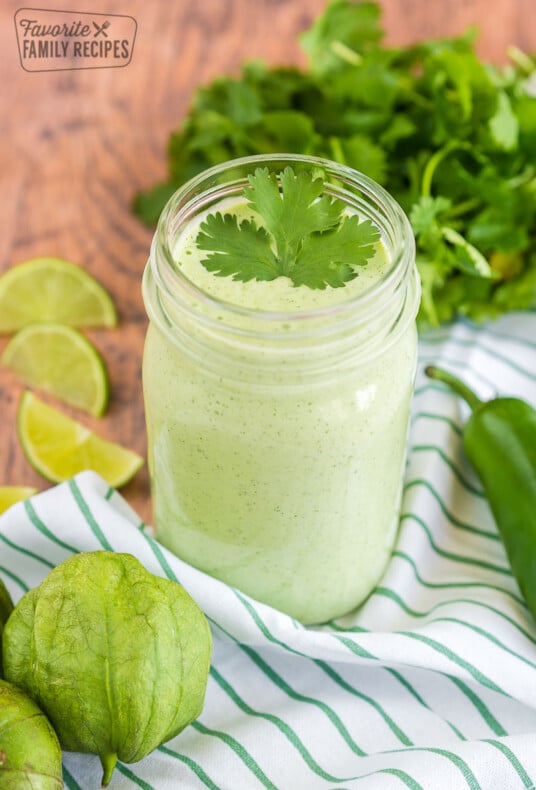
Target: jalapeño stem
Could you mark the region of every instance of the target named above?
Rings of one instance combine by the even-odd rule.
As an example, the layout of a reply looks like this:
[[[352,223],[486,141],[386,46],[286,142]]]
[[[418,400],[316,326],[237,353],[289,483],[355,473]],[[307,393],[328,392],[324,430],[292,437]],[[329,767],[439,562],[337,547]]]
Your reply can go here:
[[[445,383],[467,402],[471,409],[474,410],[483,403],[472,390],[454,375],[441,368],[429,364],[425,369],[425,373],[428,377]]]

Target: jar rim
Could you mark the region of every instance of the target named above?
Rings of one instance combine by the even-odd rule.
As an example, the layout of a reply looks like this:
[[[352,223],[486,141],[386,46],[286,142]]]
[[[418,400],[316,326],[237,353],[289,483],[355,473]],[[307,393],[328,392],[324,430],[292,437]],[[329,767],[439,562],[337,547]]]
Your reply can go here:
[[[300,330],[305,325],[320,319],[324,323],[331,318],[339,322],[346,317],[353,322],[363,323],[374,309],[388,302],[400,283],[411,276],[415,259],[415,242],[409,221],[396,200],[382,187],[367,176],[347,166],[319,157],[287,153],[248,156],[230,160],[203,171],[181,186],[169,199],[160,216],[153,241],[149,263],[157,288],[162,289],[169,300],[180,303],[180,309],[195,313],[188,303],[193,299],[205,307],[201,322],[222,328],[221,318],[210,317],[210,310],[234,319],[247,319],[265,329],[283,323]],[[173,253],[177,219],[198,207],[200,198],[212,183],[215,193],[226,186],[216,181],[223,173],[243,168],[245,174],[240,183],[246,183],[245,172],[263,165],[273,166],[280,162],[282,167],[294,163],[318,167],[341,184],[347,184],[359,192],[374,209],[384,235],[388,232],[390,245],[389,253],[390,265],[372,284],[359,293],[332,303],[307,309],[291,310],[269,310],[241,305],[221,299],[208,292],[188,278],[176,263]],[[188,299],[180,298],[186,294]]]

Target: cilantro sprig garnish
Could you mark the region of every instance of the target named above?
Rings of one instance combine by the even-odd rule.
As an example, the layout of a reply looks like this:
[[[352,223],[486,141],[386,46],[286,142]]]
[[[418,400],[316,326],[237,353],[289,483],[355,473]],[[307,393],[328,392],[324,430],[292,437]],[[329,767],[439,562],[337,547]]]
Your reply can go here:
[[[256,169],[243,193],[250,207],[260,219],[240,219],[236,214],[219,212],[208,215],[201,225],[196,240],[197,248],[211,253],[201,261],[206,269],[218,276],[230,276],[234,279],[246,282],[251,280],[270,281],[282,276],[290,278],[295,286],[305,285],[312,289],[324,289],[328,286],[341,287],[357,276],[356,267],[364,265],[375,253],[375,244],[380,238],[379,230],[368,220],[362,220],[356,215],[345,215],[345,203],[324,193],[324,180],[311,171],[303,170],[296,173],[289,165],[279,175],[264,168]]]

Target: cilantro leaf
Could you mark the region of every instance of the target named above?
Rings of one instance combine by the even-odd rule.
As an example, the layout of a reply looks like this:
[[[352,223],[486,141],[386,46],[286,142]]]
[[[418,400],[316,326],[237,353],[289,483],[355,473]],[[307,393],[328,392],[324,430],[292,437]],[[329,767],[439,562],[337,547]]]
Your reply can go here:
[[[506,91],[500,91],[498,95],[498,104],[496,112],[489,121],[489,129],[493,140],[497,147],[505,151],[516,149],[518,142],[519,124]]]
[[[384,183],[386,174],[386,158],[384,150],[373,142],[368,136],[357,134],[340,141],[340,146],[338,151],[336,146],[333,146],[334,140],[332,140],[332,149],[338,153],[337,159],[352,168],[361,172],[366,172],[368,176],[380,183]]]
[[[442,228],[442,234],[448,243],[454,246],[458,253],[456,260],[456,264],[459,269],[465,273],[477,277],[490,278],[494,276],[494,273],[485,257],[480,252],[455,230],[446,226]]]
[[[379,23],[380,17],[380,9],[377,3],[371,2],[351,3],[346,0],[331,0],[324,14],[317,18],[310,30],[302,34],[300,38],[303,47],[309,55],[311,66],[320,75],[329,74],[340,67],[344,62],[341,58],[341,51],[350,57],[377,45],[383,34]]]
[[[416,237],[432,233],[437,227],[437,216],[451,206],[451,201],[443,197],[432,198],[431,196],[422,196],[412,207],[410,213],[410,221]]]
[[[295,174],[291,167],[286,167],[280,175],[281,187],[280,191],[276,174],[269,172],[267,168],[258,168],[249,179],[250,186],[245,190],[245,194],[254,210],[261,216],[266,227],[274,238],[282,272],[287,274],[295,261],[300,243],[303,237],[310,233],[324,231],[334,226],[338,221],[343,207],[340,201],[332,200],[327,196],[321,196],[323,189],[323,179],[313,177],[309,171],[302,171]]]
[[[270,246],[270,238],[264,227],[257,227],[253,221],[247,219],[239,222],[236,215],[216,213],[208,215],[206,219],[201,225],[196,241],[197,246],[203,250],[209,250],[212,254],[202,261],[205,268],[218,276],[227,276],[232,275],[234,280],[249,281],[253,279],[269,281],[274,279],[280,274]]]
[[[361,221],[357,216],[347,217],[335,230],[320,234],[311,234],[304,239],[296,261],[290,275],[295,285],[307,285],[312,288],[323,289],[327,286],[340,287],[357,276],[355,266],[365,264],[375,251],[375,243],[379,241],[380,235],[378,229],[368,220]]]
[[[302,112],[289,109],[272,111],[263,113],[262,123],[249,132],[249,141],[254,145],[256,150],[262,150],[276,153],[282,151],[298,153],[306,153],[310,148],[316,136],[312,120]]]
[[[169,182],[163,182],[155,185],[149,189],[136,195],[133,202],[133,207],[135,212],[142,217],[147,224],[156,224],[163,207],[176,190],[177,185]]]
[[[344,216],[344,202],[322,194],[325,182],[313,172],[303,170],[296,173],[288,166],[278,175],[260,167],[249,178],[249,185],[244,191],[250,206],[258,215],[263,224],[258,226],[254,220],[241,221],[233,214],[209,214],[201,226],[196,241],[198,248],[212,253],[201,261],[205,268],[219,276],[232,276],[233,280],[249,281],[253,279],[269,281],[279,276],[288,276],[296,286],[305,285],[313,289],[323,289],[327,286],[340,287],[356,276],[355,267],[366,263],[375,251],[374,244],[381,238],[378,229],[368,220],[362,221],[356,216]]]
[[[476,216],[469,226],[467,237],[470,242],[486,253],[524,251],[530,244],[530,238],[525,225],[517,215],[511,216],[511,208],[508,204],[501,208],[497,207],[489,207]]]

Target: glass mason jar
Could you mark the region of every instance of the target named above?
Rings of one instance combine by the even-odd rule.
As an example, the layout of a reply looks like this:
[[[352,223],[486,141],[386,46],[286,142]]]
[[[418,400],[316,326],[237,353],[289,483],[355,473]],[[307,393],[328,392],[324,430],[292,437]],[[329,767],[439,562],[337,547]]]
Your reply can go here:
[[[413,238],[408,221],[396,202],[376,183],[349,168],[318,158],[289,155],[271,155],[231,161],[204,172],[176,191],[161,215],[143,282],[144,301],[150,320],[144,354],[143,377],[155,525],[159,541],[187,562],[305,623],[321,622],[348,613],[370,593],[385,569],[396,537],[405,461],[410,404],[415,376],[417,341],[415,322],[420,293]],[[346,210],[370,219],[380,230],[385,267],[356,293],[345,287],[316,291],[300,285],[294,309],[265,309],[241,299],[250,284],[238,283],[238,296],[229,297],[230,278],[211,275],[212,289],[193,281],[176,259],[182,236],[203,216],[239,199],[254,169],[262,166],[278,174],[289,164],[295,169],[315,169],[324,178],[324,192],[345,202]],[[261,283],[268,295],[276,282]]]

